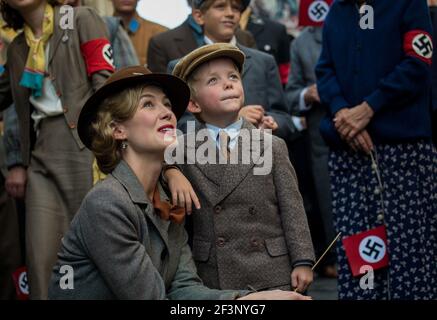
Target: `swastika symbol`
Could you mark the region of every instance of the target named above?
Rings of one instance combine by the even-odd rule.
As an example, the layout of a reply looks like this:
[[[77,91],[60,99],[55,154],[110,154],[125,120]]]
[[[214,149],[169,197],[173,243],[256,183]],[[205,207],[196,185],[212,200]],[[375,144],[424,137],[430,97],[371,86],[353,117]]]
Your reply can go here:
[[[428,35],[424,34],[420,34],[415,37],[414,38],[412,43],[413,47],[413,48],[417,54],[425,58],[431,58],[433,53],[433,46],[432,41]]]
[[[113,49],[111,45],[107,44],[108,45],[105,45],[102,51],[104,59],[112,66],[114,66],[113,53]]]
[[[29,288],[28,284],[27,273],[26,272],[22,272],[19,277],[19,279],[18,284],[20,289],[22,293],[27,294],[29,294]]]
[[[359,247],[359,251],[361,258],[367,262],[372,263],[376,263],[383,259],[385,255],[386,250],[386,246],[383,240],[376,236],[368,236],[361,241]]]
[[[314,1],[309,7],[308,12],[310,19],[316,22],[319,22],[324,21],[329,10],[329,5],[324,1]]]

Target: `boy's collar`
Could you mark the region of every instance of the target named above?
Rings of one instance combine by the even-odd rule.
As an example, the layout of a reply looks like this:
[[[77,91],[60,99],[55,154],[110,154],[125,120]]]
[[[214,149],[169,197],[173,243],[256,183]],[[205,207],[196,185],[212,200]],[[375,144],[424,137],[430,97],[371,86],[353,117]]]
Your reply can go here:
[[[227,131],[232,130],[240,130],[242,126],[242,123],[243,121],[241,116],[238,120],[232,123],[226,127],[224,128],[219,127],[212,124],[206,123],[205,124],[207,127],[208,128],[218,132],[218,131],[223,130]]]
[[[209,45],[210,44],[214,44],[214,42],[209,38],[206,35],[204,36],[205,44]],[[231,44],[235,46],[237,45],[237,41],[235,35],[234,35],[230,41],[229,44]]]

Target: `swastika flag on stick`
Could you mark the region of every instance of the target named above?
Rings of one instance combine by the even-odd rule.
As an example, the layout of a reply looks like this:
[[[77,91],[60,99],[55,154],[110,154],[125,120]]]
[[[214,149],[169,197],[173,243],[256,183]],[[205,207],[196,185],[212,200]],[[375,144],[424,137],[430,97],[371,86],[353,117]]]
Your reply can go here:
[[[353,276],[359,276],[365,272],[360,272],[361,267],[365,265],[371,266],[375,270],[388,266],[389,260],[387,246],[387,242],[385,226],[381,226],[352,236],[343,238],[342,242],[344,247]]]
[[[322,26],[325,19],[329,11],[330,6],[334,0],[301,0],[299,8],[299,26]]]
[[[28,300],[29,298],[29,288],[27,276],[27,268],[25,267],[19,267],[12,275],[16,289],[17,299],[20,300]]]

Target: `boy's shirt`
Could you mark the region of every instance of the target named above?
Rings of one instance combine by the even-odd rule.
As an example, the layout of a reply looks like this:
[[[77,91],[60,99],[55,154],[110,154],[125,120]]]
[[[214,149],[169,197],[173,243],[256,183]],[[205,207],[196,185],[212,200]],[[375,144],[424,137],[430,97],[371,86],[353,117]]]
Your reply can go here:
[[[213,125],[211,124],[205,123],[211,137],[216,143],[217,148],[221,148],[220,147],[219,135],[220,131],[225,131],[229,138],[229,149],[233,149],[238,141],[238,137],[240,133],[243,121],[241,117],[240,119],[225,128],[221,128]]]

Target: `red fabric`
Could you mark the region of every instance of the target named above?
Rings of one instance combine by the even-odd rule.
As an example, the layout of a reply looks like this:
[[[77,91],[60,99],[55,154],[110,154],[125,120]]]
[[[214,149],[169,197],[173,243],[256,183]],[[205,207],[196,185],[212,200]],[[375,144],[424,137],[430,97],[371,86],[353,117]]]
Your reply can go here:
[[[283,85],[287,84],[288,80],[289,71],[290,69],[290,63],[282,63],[284,64],[279,64],[279,70],[281,81],[281,82]]]
[[[114,67],[113,59],[112,48],[109,41],[104,38],[99,39],[95,39],[87,42],[81,45],[81,51],[85,61],[87,69],[88,76],[90,76],[94,73],[103,70],[108,70],[113,72],[115,68]]]
[[[21,267],[15,271],[12,275],[16,290],[18,300],[28,300],[29,298],[29,287],[27,277],[27,268],[25,267]]]
[[[329,10],[330,5],[333,3],[333,0],[301,0],[299,7],[299,26],[322,26]]]
[[[423,61],[429,65],[431,65],[432,61],[433,45],[432,41],[432,37],[426,31],[420,30],[411,30],[404,35],[404,50],[405,54],[419,59]]]
[[[375,270],[388,266],[389,260],[387,246],[387,242],[385,226],[381,226],[352,236],[345,237],[342,241],[353,276],[359,276],[365,272],[360,272],[360,268],[365,265],[371,266]],[[375,243],[374,238],[379,238],[379,242]],[[382,249],[385,245],[385,250]]]

